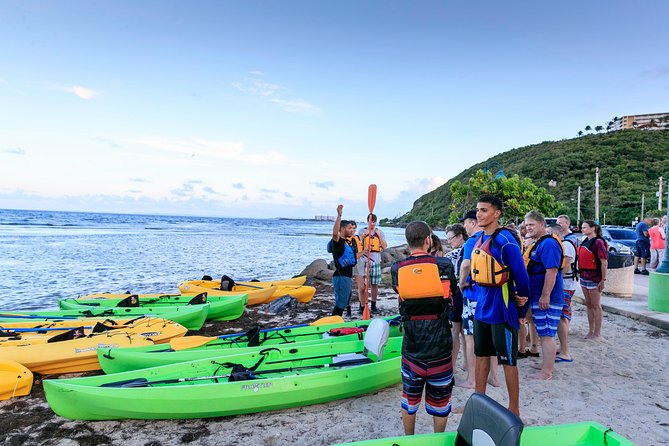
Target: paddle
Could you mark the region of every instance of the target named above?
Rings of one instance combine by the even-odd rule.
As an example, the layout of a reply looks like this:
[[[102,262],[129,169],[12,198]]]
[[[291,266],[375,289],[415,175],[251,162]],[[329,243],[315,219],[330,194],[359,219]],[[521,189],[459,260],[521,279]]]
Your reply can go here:
[[[150,381],[145,378],[139,378],[103,384],[99,387],[128,388],[145,387],[157,384],[170,384],[206,380],[210,380],[226,378],[230,378],[233,374],[226,374],[224,375],[216,375],[201,377],[196,377],[178,378]],[[338,362],[331,364],[292,367],[276,369],[255,371],[248,371],[247,379],[254,379],[258,375],[262,375],[276,373],[289,372],[308,369],[327,368],[336,368],[367,364],[371,362],[371,358],[357,358]]]
[[[246,333],[233,333],[235,334],[222,335],[213,337],[197,336],[187,336],[170,340],[170,347],[174,350],[181,350],[199,347],[212,341],[243,336]],[[260,333],[265,333],[290,329],[309,326],[344,323],[342,316],[327,316],[319,319],[313,322],[309,323],[260,330]]]
[[[369,283],[370,279],[371,257],[371,230],[370,232],[367,253],[367,258],[366,277],[364,293],[364,307],[362,316],[363,320],[370,320],[370,315],[368,303],[369,297]],[[374,210],[376,200],[377,188],[376,184],[370,184],[368,188],[368,207],[369,211],[368,224],[368,229],[371,225],[371,215]]]
[[[7,328],[0,326],[0,330],[3,330],[7,332],[24,333],[37,333],[53,331],[65,331],[69,330],[80,327],[66,327],[44,328],[13,328],[11,327]],[[93,326],[82,326],[81,328],[89,329],[93,328]]]

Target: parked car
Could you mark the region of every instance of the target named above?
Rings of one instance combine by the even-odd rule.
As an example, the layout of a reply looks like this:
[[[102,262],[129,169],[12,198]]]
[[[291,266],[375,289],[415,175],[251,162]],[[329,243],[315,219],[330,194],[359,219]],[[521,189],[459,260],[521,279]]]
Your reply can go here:
[[[602,225],[602,235],[609,245],[609,252],[614,252],[624,254],[633,254],[636,243],[636,231],[630,227],[609,225]]]

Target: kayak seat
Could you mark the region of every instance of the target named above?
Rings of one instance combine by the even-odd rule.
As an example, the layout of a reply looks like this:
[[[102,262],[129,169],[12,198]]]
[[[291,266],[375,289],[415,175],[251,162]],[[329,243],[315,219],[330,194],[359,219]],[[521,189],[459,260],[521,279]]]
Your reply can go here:
[[[365,353],[372,353],[377,357],[379,361],[382,360],[383,350],[389,337],[389,324],[385,319],[379,318],[374,318],[370,323],[364,335],[364,345]]]
[[[512,412],[484,394],[473,393],[467,402],[457,431],[455,446],[519,446],[524,425],[521,419]]]
[[[333,365],[343,366],[350,365],[358,365],[370,363],[373,363],[374,361],[366,355],[358,353],[349,353],[345,354],[340,354],[332,358]]]

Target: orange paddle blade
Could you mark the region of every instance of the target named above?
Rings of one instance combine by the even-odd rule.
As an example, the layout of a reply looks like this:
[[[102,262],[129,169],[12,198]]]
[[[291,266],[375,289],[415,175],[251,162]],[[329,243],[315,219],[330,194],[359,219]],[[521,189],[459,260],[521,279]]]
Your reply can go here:
[[[376,184],[370,184],[368,188],[368,202],[369,212],[372,214],[375,206],[377,192],[377,188]]]

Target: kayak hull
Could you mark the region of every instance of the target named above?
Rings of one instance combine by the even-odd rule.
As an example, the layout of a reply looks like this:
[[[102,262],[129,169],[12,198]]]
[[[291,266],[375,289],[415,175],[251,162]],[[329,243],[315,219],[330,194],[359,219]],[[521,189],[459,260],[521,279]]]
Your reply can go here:
[[[634,446],[632,442],[620,435],[595,422],[584,422],[579,423],[549,426],[524,427],[521,437],[520,446],[533,446],[537,445],[546,446]],[[347,445],[368,446],[454,446],[457,432],[447,432],[445,433],[395,437],[340,444],[339,446]]]
[[[34,373],[47,374],[55,374],[99,370],[100,366],[97,357],[97,348],[115,348],[150,345],[154,343],[141,335],[127,333],[120,330],[113,331],[61,342],[0,348],[0,361],[9,360],[17,362],[23,365]]]
[[[117,374],[65,380],[44,380],[46,399],[57,414],[66,418],[88,420],[206,418],[269,411],[320,403],[368,393],[400,382],[400,362],[401,338],[390,338],[384,352],[383,360],[349,367],[321,367],[332,362],[331,355],[363,351],[363,341],[346,342],[297,348],[300,354],[291,354],[288,346],[267,352],[267,359],[254,373],[263,377],[259,379],[229,382],[223,377],[218,383],[211,379],[168,384],[157,384],[146,387],[99,387],[103,384],[145,377],[149,382],[187,377],[225,376],[230,370],[215,358]],[[250,368],[253,361],[243,355],[225,357],[223,361],[241,363]],[[315,366],[291,372],[262,374],[264,369]]]
[[[247,305],[252,306],[267,303],[272,296],[277,291],[277,286],[263,287],[256,289],[240,289],[236,286],[230,291],[226,291],[220,290],[220,281],[196,280],[184,281],[178,284],[178,288],[182,294],[198,294],[204,292],[212,295],[229,296],[238,296],[242,294],[248,294],[248,300]]]
[[[207,320],[221,321],[237,319],[243,315],[248,298],[245,294],[233,296],[207,296],[206,302],[209,306]],[[195,296],[191,295],[166,295],[138,295],[140,308],[144,311],[152,312],[156,310],[164,311],[178,307],[195,307],[187,303]],[[116,308],[119,303],[128,297],[128,295],[109,294],[102,298],[70,299],[59,299],[60,308],[66,310],[76,310]]]
[[[18,396],[24,396],[31,393],[33,382],[33,376],[32,372],[21,364],[10,360],[0,360],[0,400],[6,400]]]
[[[349,341],[358,339],[358,335],[354,334],[342,336],[328,336],[329,331],[335,328],[366,328],[371,321],[353,321],[343,323],[323,325],[317,325],[266,331],[261,333],[259,337],[260,345],[256,347],[248,347],[248,339],[242,334],[233,335],[219,339],[213,340],[197,347],[179,350],[178,348],[173,349],[165,345],[156,345],[143,347],[114,349],[99,349],[98,356],[102,370],[107,374],[123,372],[209,358],[214,356],[235,355],[246,353],[255,357],[265,348],[284,345],[299,346],[312,344]],[[393,323],[390,328],[390,337],[401,336],[402,332],[399,325]],[[189,341],[188,336],[179,341]]]
[[[136,318],[146,316],[167,319],[178,323],[190,330],[199,330],[205,324],[209,309],[209,304],[199,305],[178,307],[170,308],[158,311],[159,315],[153,312],[148,313],[146,310],[139,308],[110,308],[97,310],[91,308],[84,310],[65,310],[25,312],[0,312],[0,322],[17,322],[30,320],[35,321],[60,321],[91,318],[120,319]]]

